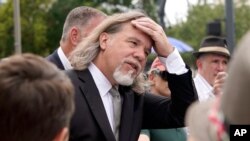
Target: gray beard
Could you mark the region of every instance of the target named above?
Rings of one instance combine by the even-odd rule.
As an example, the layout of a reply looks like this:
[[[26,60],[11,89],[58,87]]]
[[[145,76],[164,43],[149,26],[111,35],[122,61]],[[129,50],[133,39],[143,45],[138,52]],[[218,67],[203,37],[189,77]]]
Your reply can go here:
[[[121,69],[121,66],[119,66],[115,69],[115,73],[114,71],[113,76],[116,82],[121,85],[128,86],[132,85],[134,81],[134,78],[132,76],[133,71],[130,71],[127,73],[126,74],[122,73],[120,69]]]

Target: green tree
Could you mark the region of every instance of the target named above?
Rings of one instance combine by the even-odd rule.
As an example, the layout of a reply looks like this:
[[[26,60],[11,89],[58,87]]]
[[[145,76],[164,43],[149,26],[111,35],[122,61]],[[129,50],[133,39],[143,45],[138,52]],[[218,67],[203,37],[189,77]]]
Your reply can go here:
[[[133,5],[131,4],[131,0],[37,0],[33,1],[27,0],[20,0],[21,25],[22,45],[22,52],[30,52],[44,56],[48,55],[50,53],[59,46],[59,41],[61,37],[63,25],[65,19],[68,12],[75,7],[82,5],[95,7],[109,14],[116,12],[120,12],[124,9],[134,9]],[[14,53],[14,38],[13,33],[14,31],[13,11],[13,0],[8,0],[7,3],[0,5],[0,38],[1,42],[0,47],[0,58],[5,57],[10,55]],[[155,7],[154,0],[149,1],[144,3],[144,9],[149,15],[155,19],[157,19]],[[103,6],[103,2],[104,3],[108,4],[108,7]],[[108,11],[109,8],[112,11]],[[110,7],[115,7],[113,9]]]
[[[61,37],[63,24],[67,14],[70,10],[77,6],[83,5],[95,7],[109,14],[116,12],[119,12],[125,9],[132,9],[137,8],[130,2],[133,0],[60,0],[38,0],[34,1],[26,0],[20,0],[22,42],[23,52],[30,52],[46,56],[59,46],[59,41]],[[190,5],[191,7],[188,12],[187,20],[164,30],[168,33],[166,34],[182,40],[192,46],[196,51],[199,47],[200,40],[206,35],[206,24],[216,19],[222,19],[222,32],[225,33],[224,12],[224,5],[213,5],[205,3],[201,3],[198,5]],[[13,5],[12,0],[8,0],[7,3],[0,5],[0,57],[8,56],[14,52],[14,41],[13,32],[14,28],[13,15]],[[237,42],[248,29],[249,31],[250,24],[248,21],[250,20],[250,16],[248,13],[250,6],[245,3],[245,1],[240,1],[235,7],[235,26],[236,40]],[[142,7],[147,14],[156,21],[159,22],[159,19],[157,15],[157,6],[155,0],[138,0],[142,2]],[[184,58],[188,62],[192,62],[191,52],[186,54],[183,54]],[[104,2],[108,5],[103,6]]]
[[[196,51],[199,47],[199,44],[201,40],[205,35],[206,37],[206,27],[207,23],[212,21],[216,19],[224,19],[224,10],[222,5],[218,5],[214,7],[212,7],[209,5],[198,5],[189,10],[186,23],[185,21],[169,29],[167,29],[167,33],[172,36],[177,37],[175,38],[181,39],[192,46]]]
[[[207,23],[212,21],[216,19],[223,19],[224,13],[223,5],[217,5],[213,6],[206,4],[202,5],[197,5],[190,8],[188,12],[187,20],[184,22],[178,24],[166,30],[167,34],[174,37],[178,39],[180,39],[192,46],[194,50],[198,50],[200,42],[205,35],[206,37],[206,27]],[[194,66],[193,61],[194,63],[194,59],[191,52],[187,53],[182,54],[183,57],[186,63],[190,65],[190,66]]]
[[[22,48],[23,52],[30,52],[39,54],[39,53],[43,52],[44,46],[46,45],[47,41],[46,37],[47,27],[45,20],[45,17],[48,10],[53,1],[51,0],[38,0],[34,1],[26,0],[21,0],[20,2],[21,24],[22,44]],[[1,5],[0,10],[0,15],[1,19],[0,24],[0,36],[1,40],[0,49],[1,55],[0,57],[4,57],[10,55],[14,53],[14,41],[13,32],[14,28],[13,13],[13,2],[12,0],[8,0],[5,4]]]
[[[61,37],[63,26],[65,20],[67,15],[71,9],[75,8],[75,7],[83,5],[83,0],[57,0],[52,6],[49,10],[47,15],[46,18],[46,24],[48,28],[47,34],[46,36],[48,40],[46,47],[46,52],[43,53],[47,55],[50,53],[54,50],[59,47],[59,42]],[[89,5],[90,2],[86,1],[84,5]]]
[[[237,44],[238,42],[246,32],[250,30],[250,16],[249,12],[250,10],[250,6],[245,3],[244,2],[243,0],[242,3],[238,6],[236,6],[235,13],[235,32],[236,40]]]
[[[69,11],[75,7],[82,5],[94,7],[101,10],[107,14],[111,14],[117,12],[121,12],[125,10],[136,8],[131,5],[131,0],[84,0],[86,1],[80,0],[73,0],[75,1],[69,0],[57,0],[49,10],[48,13],[46,22],[48,29],[47,34],[47,38],[49,41],[47,42],[47,46],[45,54],[51,53],[54,50],[59,46],[59,41],[61,37],[64,21]],[[154,6],[154,0],[150,0],[150,4],[145,2],[144,6],[146,10],[149,15],[153,15],[156,20],[156,12]]]
[[[12,16],[13,18],[12,9],[13,9],[11,4],[5,3],[7,4],[2,4],[0,7],[0,41],[0,58],[4,57],[8,54],[11,54],[13,52],[14,48],[13,40],[14,42],[13,35],[13,21]]]
[[[167,34],[174,37],[182,40],[190,45],[195,49],[193,50],[198,50],[202,38],[206,36],[206,29],[207,23],[216,20],[214,19],[219,19],[221,20],[222,28],[222,36],[225,36],[226,31],[225,30],[225,6],[221,4],[217,5],[213,5],[205,3],[205,4],[194,5],[189,9],[187,19],[185,22],[181,22],[178,24],[173,26],[166,29]],[[235,26],[236,44],[242,36],[250,29],[250,23],[248,22],[250,19],[249,10],[250,12],[250,6],[242,2],[240,2],[236,5],[235,3]],[[194,59],[191,53],[184,53],[186,54],[182,54],[182,55],[187,63],[192,66],[194,62]]]

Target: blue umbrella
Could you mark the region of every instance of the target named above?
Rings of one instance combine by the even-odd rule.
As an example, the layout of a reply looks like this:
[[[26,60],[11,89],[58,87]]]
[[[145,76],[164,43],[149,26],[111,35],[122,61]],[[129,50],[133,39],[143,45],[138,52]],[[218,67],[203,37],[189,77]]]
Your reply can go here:
[[[168,39],[171,45],[172,44],[176,49],[177,47],[177,50],[181,53],[193,51],[193,48],[191,46],[184,42],[178,39],[172,37],[168,37]],[[152,53],[156,53],[155,52],[152,47]]]
[[[191,46],[184,42],[178,39],[172,37],[168,37],[169,42],[176,48],[177,48],[180,53],[193,51],[193,48]]]

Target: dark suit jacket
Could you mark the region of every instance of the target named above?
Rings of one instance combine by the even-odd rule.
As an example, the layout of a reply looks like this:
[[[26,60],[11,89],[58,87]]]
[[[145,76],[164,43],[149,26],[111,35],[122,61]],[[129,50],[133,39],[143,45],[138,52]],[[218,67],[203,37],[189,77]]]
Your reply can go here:
[[[57,66],[59,69],[64,70],[65,70],[63,65],[61,61],[57,52],[57,51],[56,49],[53,53],[46,57],[47,61],[48,60]]]
[[[131,87],[119,86],[119,93],[123,96],[123,100],[121,120],[119,141],[137,141],[141,128],[175,128],[184,126],[184,117],[188,106],[197,99],[197,95],[192,78],[190,69],[189,72],[182,75],[173,75],[169,74],[168,79],[172,95],[171,102],[169,99],[151,94],[139,95],[132,91]],[[106,114],[104,106],[97,88],[91,75],[88,69],[80,71],[71,70],[67,72],[75,87],[75,112],[72,119],[70,127],[70,141],[115,141],[115,139]]]

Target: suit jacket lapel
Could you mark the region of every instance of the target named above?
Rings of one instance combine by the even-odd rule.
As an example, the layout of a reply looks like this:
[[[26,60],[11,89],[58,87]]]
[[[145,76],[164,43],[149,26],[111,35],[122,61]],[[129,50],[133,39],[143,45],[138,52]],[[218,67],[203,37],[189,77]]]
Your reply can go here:
[[[119,89],[120,94],[124,95],[123,96],[123,103],[122,110],[121,121],[120,134],[119,139],[120,137],[120,141],[129,141],[131,133],[129,133],[134,131],[132,130],[133,124],[133,116],[134,98],[134,94],[130,87],[126,87],[120,86]]]
[[[105,110],[103,103],[97,88],[91,75],[88,69],[86,69],[86,70],[78,72],[77,73],[77,74],[79,78],[83,83],[80,84],[80,88],[84,97],[85,97],[92,112],[97,122],[104,134],[106,138],[106,140],[111,141],[115,141],[115,138],[109,123]]]

